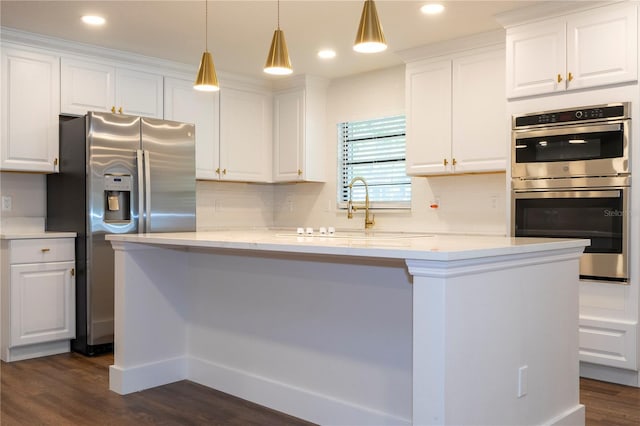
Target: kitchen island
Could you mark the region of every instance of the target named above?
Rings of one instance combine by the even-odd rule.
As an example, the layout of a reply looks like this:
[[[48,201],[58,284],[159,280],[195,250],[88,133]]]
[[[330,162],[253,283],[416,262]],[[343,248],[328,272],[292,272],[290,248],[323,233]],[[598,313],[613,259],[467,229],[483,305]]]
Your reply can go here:
[[[316,423],[337,425],[464,424],[584,424],[584,408],[579,402],[578,351],[578,259],[589,240],[560,240],[499,237],[369,233],[338,233],[332,236],[300,236],[284,230],[241,230],[190,233],[109,235],[115,251],[115,358],[110,370],[110,390],[123,394],[187,379]]]

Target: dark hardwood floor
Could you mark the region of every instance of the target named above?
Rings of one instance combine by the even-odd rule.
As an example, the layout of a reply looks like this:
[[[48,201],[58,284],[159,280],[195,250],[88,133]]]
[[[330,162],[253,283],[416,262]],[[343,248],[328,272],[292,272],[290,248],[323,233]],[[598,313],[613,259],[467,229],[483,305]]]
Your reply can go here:
[[[0,422],[1,426],[22,425],[136,425],[144,424],[163,425],[310,425],[310,423],[188,381],[183,381],[123,396],[119,395],[108,390],[108,366],[113,364],[113,354],[91,357],[72,353],[10,363],[2,363],[0,367],[1,384],[0,395]]]
[[[95,357],[86,357],[73,353],[11,363],[2,363],[0,367],[1,384],[0,393],[0,422],[1,426],[22,425],[133,425],[147,424],[160,425],[311,425],[304,421],[188,381],[184,381],[123,396],[108,391],[108,366],[113,363],[113,356],[109,354]],[[587,426],[640,426],[640,389],[585,379],[580,380],[581,401],[586,407]]]

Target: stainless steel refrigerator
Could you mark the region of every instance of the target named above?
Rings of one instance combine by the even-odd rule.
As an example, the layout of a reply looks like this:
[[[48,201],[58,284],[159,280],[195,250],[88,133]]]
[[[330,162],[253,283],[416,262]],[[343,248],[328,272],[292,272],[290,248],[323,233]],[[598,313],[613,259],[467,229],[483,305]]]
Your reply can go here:
[[[133,233],[195,231],[196,224],[195,163],[194,125],[190,124],[110,113],[92,112],[83,117],[60,116],[60,173],[47,175],[47,231],[77,231],[76,248],[76,339],[71,342],[73,350],[89,355],[113,350],[114,288],[114,255],[110,243],[105,240],[105,235],[111,233]]]

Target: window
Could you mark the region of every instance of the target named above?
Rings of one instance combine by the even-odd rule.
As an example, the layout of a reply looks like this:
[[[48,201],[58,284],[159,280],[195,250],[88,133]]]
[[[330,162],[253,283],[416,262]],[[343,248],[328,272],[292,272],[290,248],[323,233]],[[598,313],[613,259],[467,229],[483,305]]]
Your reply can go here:
[[[362,177],[367,181],[371,208],[410,208],[411,194],[411,182],[410,177],[406,175],[405,160],[405,115],[362,121],[338,123],[339,156],[338,163],[338,206],[346,209],[346,204],[349,199],[349,184],[354,177]],[[352,190],[352,201],[365,202],[365,188],[361,181],[355,181]]]

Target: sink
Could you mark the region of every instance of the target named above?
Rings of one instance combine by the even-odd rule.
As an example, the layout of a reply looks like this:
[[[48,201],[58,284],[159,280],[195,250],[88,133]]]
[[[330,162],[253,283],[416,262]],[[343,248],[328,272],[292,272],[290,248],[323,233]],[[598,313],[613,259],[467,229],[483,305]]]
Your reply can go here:
[[[276,234],[276,237],[296,237],[303,238],[306,240],[311,240],[316,239],[326,241],[333,239],[366,240],[386,240],[409,239],[433,237],[434,235],[418,233],[408,233],[400,232],[396,233],[392,232],[376,231],[338,231],[332,235],[326,234],[324,235],[315,233],[311,235],[305,234],[298,234],[293,232]]]

